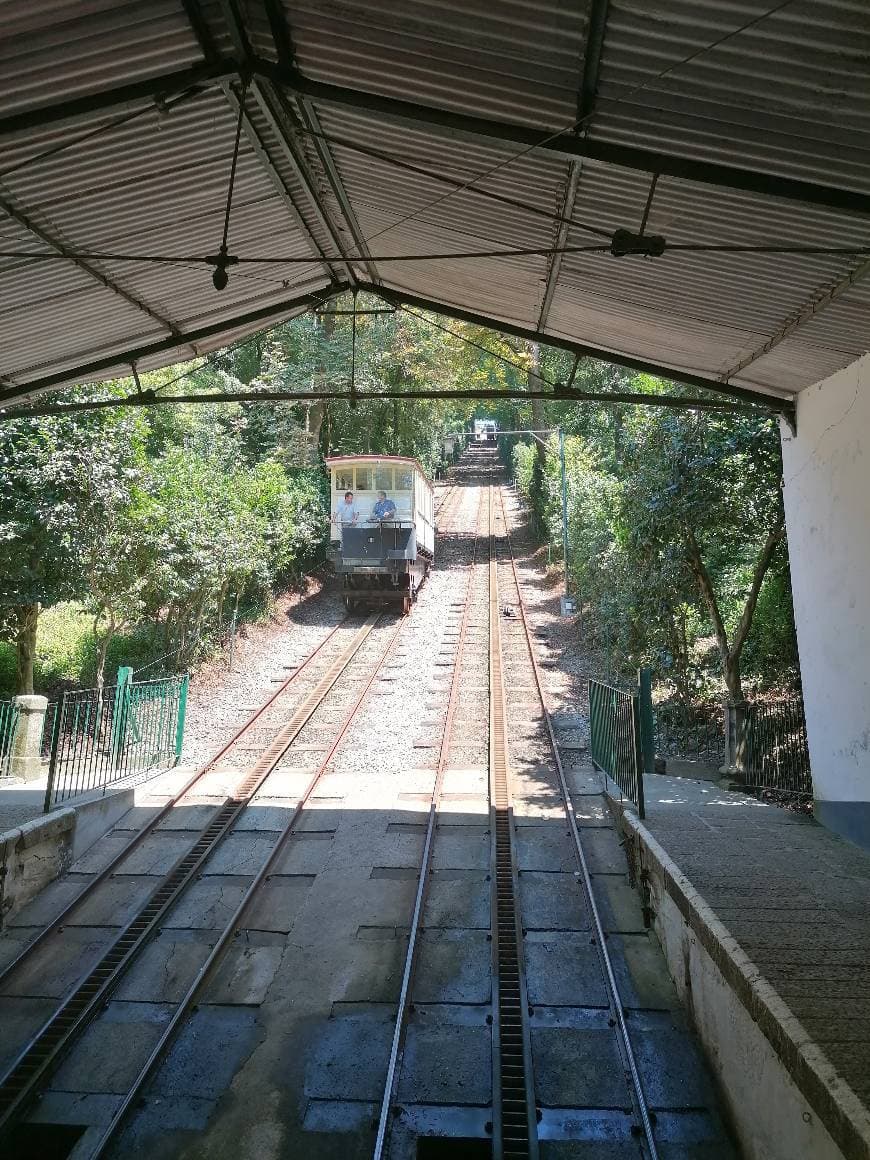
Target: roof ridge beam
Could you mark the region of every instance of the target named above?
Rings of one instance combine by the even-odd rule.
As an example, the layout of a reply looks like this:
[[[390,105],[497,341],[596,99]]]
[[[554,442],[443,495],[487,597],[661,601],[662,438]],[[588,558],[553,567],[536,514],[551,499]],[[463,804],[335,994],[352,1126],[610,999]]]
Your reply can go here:
[[[287,210],[294,224],[304,236],[315,262],[320,265],[332,280],[337,280],[336,270],[317,241],[304,219],[283,179],[274,164],[265,145],[246,111],[242,108],[242,125],[243,131],[260,164],[267,173],[275,186],[279,197]],[[222,86],[225,96],[234,114],[238,116],[241,106],[241,100],[233,90],[230,82],[224,82]]]
[[[126,290],[117,282],[103,272],[89,260],[77,256],[63,243],[33,221],[27,214],[8,199],[8,194],[0,194],[0,210],[25,229],[103,287],[117,295],[131,306],[144,313],[175,337],[179,336],[180,332],[176,324],[156,311],[140,298]]]

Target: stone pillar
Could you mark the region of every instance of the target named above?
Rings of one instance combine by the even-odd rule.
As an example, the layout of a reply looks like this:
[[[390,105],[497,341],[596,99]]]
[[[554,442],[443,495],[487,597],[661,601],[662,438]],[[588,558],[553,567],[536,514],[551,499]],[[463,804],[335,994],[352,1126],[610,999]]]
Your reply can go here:
[[[40,776],[42,765],[40,754],[43,729],[47,705],[47,698],[39,695],[21,695],[14,698],[14,702],[18,706],[19,714],[16,730],[12,745],[9,769],[10,775],[20,777],[26,780],[34,780]]]
[[[749,714],[749,707],[746,701],[731,703],[726,701],[724,706],[725,720],[725,760],[721,772],[732,777],[743,779],[746,773],[747,749],[747,738]]]

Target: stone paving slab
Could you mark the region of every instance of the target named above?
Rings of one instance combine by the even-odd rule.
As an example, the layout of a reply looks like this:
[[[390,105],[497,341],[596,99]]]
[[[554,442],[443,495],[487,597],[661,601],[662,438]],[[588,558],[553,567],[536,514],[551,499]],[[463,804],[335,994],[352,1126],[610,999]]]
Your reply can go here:
[[[684,876],[725,930],[715,937],[709,927],[696,933],[703,939],[731,937],[757,974],[758,985],[772,987],[781,1006],[768,1007],[758,1023],[827,1127],[851,1145],[853,1155],[870,1153],[870,897],[870,856],[809,818],[703,782],[671,777],[645,777],[647,818],[641,823],[628,814],[627,823],[642,845],[648,833],[678,873]],[[821,1051],[837,1078],[825,1087],[814,1067],[804,1068],[800,1061],[805,1051]],[[720,967],[728,978],[729,954],[724,950]],[[743,1000],[742,981],[735,975],[732,985]],[[847,1114],[837,1109],[843,1097],[852,1110]],[[854,1111],[862,1102],[864,1106],[856,1121]],[[799,1024],[800,1042],[792,1041]],[[849,1103],[849,1088],[858,1102]],[[683,893],[677,884],[668,889]]]

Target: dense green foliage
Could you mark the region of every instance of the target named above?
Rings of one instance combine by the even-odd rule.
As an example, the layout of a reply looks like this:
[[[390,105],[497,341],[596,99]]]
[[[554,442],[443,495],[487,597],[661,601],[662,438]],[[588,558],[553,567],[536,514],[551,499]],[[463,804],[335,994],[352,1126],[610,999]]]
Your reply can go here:
[[[793,685],[799,680],[780,486],[781,466],[776,422],[754,414],[645,408],[551,405],[549,419],[565,429],[570,572],[572,585],[580,600],[585,630],[607,673],[628,680],[638,665],[646,664],[685,701],[721,691],[738,700],[744,695],[744,676],[753,688]],[[513,458],[518,486],[534,499],[556,552],[561,555],[561,483],[556,435],[544,457],[539,495],[535,496],[536,451],[527,443],[514,447]],[[654,393],[665,385],[639,375],[622,388]]]
[[[235,619],[260,615],[274,597],[321,563],[326,539],[328,494],[321,459],[332,451],[413,454],[434,474],[440,466],[443,433],[463,429],[475,416],[494,416],[505,431],[542,431],[540,443],[521,433],[506,436],[502,447],[536,512],[538,526],[561,552],[559,468],[554,426],[567,431],[571,581],[582,598],[584,627],[609,669],[626,675],[639,662],[649,662],[686,697],[720,677],[739,695],[741,662],[755,683],[781,683],[793,677],[795,663],[787,555],[777,523],[780,519],[778,438],[771,422],[752,416],[543,401],[528,392],[570,377],[573,360],[565,353],[408,310],[385,311],[382,301],[361,296],[354,326],[349,297],[318,315],[306,315],[206,359],[142,375],[142,386],[166,396],[252,391],[264,399],[245,403],[189,402],[140,409],[116,408],[0,423],[0,636],[0,693],[30,686],[34,664],[37,687],[59,681],[99,682],[120,664],[182,666],[212,650]],[[351,383],[360,392],[512,390],[511,400],[344,398],[271,400],[268,392],[346,394]],[[575,384],[580,390],[662,392],[666,384],[586,359],[577,367]],[[751,627],[744,614],[767,533],[776,534],[763,573]],[[60,399],[117,397],[132,390],[128,380],[65,393]]]

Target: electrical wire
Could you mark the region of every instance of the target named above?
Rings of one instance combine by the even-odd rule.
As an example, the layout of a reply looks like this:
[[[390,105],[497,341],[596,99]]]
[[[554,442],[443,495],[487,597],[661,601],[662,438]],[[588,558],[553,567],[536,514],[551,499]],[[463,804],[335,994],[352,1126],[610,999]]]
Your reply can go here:
[[[612,253],[610,244],[522,247],[413,254],[386,254],[370,257],[372,262],[427,262],[596,253]],[[870,254],[870,245],[832,246],[811,246],[799,244],[775,244],[749,245],[739,244],[665,243],[661,253],[654,255],[658,260],[666,253],[719,253],[785,255],[817,255],[862,257]],[[0,259],[24,259],[42,261],[79,259],[85,261],[120,262],[195,266],[215,263],[211,258],[192,255],[177,256],[91,252],[38,253],[23,251],[1,250]],[[233,256],[232,264],[305,266],[317,264],[311,256],[288,256]],[[618,254],[620,262],[632,257],[649,257],[645,254]],[[347,261],[362,262],[362,256],[349,255]],[[327,256],[324,260],[338,263],[342,259]]]
[[[457,193],[481,181],[532,152],[569,133],[575,133],[592,119],[598,111],[597,107],[583,117],[576,120],[562,129],[547,135],[537,142],[526,147],[465,183],[459,189],[451,191],[432,201],[365,239],[368,243],[429,211]],[[607,99],[606,104],[615,105],[624,103],[673,71],[687,64],[761,22],[787,6],[794,0],[782,0],[764,12],[748,20],[739,27],[724,34],[709,44],[705,45],[634,87],[624,96]]]
[[[159,105],[150,101],[140,108],[120,116],[80,135],[61,142],[36,154],[30,156],[5,169],[0,171],[0,181],[30,166],[132,122],[149,113],[159,115],[170,112],[179,105],[210,90],[206,87],[192,86],[175,97],[167,99]]]
[[[423,166],[405,161],[390,154],[331,134],[319,133],[304,128],[299,131],[308,136],[320,138],[325,144],[335,146],[370,157],[403,170],[439,183],[451,185],[455,192],[465,191],[489,200],[516,208],[542,218],[551,223],[568,224],[574,228],[601,237],[610,237],[611,231],[582,222],[573,217],[561,215],[509,196],[482,189]]]

